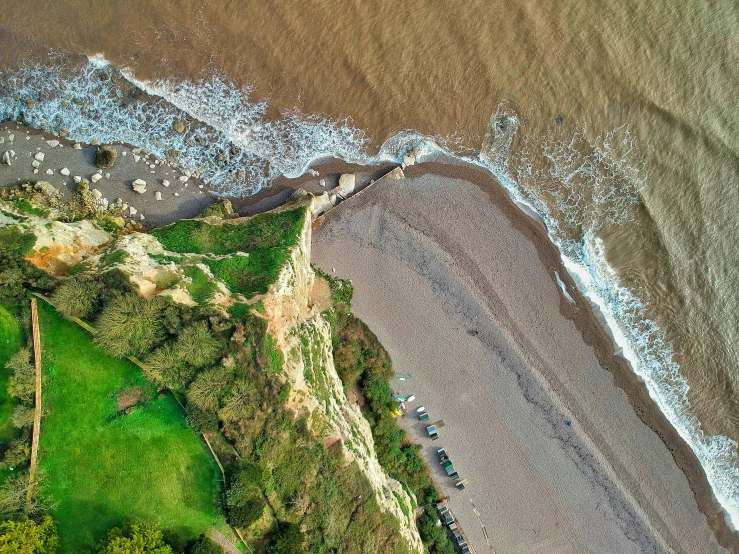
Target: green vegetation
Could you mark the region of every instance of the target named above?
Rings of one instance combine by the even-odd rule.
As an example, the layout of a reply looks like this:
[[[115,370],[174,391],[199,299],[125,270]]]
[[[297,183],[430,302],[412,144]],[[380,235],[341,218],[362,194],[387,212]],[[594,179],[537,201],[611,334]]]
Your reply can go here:
[[[285,248],[255,250],[246,256],[236,255],[227,258],[213,259],[204,259],[203,263],[208,266],[215,277],[225,283],[229,290],[242,294],[248,298],[257,294],[262,294],[266,293],[270,284],[274,283],[278,276],[280,271],[289,258],[289,250]]]
[[[0,252],[6,254],[13,254],[17,256],[26,256],[32,249],[36,242],[36,238],[34,234],[23,230],[16,226],[12,227],[0,227]]]
[[[233,223],[225,222],[219,225],[214,225],[198,220],[183,220],[151,232],[167,250],[180,253],[227,255],[237,252],[248,252],[270,248],[287,247],[294,245],[306,215],[306,209],[302,207],[293,210],[257,215],[244,222]]]
[[[217,469],[205,447],[185,425],[182,410],[171,395],[158,394],[155,389],[145,383],[139,370],[129,362],[111,357],[104,351],[94,345],[85,331],[60,316],[44,303],[39,303],[41,331],[43,339],[43,360],[45,404],[49,414],[44,420],[40,446],[43,453],[40,463],[48,478],[44,489],[54,503],[53,514],[57,519],[64,552],[81,552],[94,546],[110,528],[132,517],[156,521],[186,538],[194,538],[212,525],[221,523],[215,503]],[[130,388],[141,388],[132,396]]]
[[[245,221],[234,222],[224,221],[218,225],[199,220],[183,220],[152,232],[167,250],[183,254],[200,254],[219,257],[209,257],[201,260],[211,271],[216,279],[220,280],[233,292],[242,294],[247,297],[266,293],[269,286],[276,280],[280,270],[288,260],[291,247],[295,245],[307,213],[306,208],[302,207],[291,210],[258,215]],[[185,272],[193,281],[190,292],[196,302],[203,305],[215,290],[215,286],[203,272],[195,267],[188,267]]]
[[[100,266],[102,269],[114,266],[120,264],[124,263],[128,256],[128,253],[124,250],[120,249],[116,249],[101,256],[100,261]]]
[[[20,433],[12,426],[12,416],[17,402],[9,390],[14,374],[13,366],[6,367],[14,354],[20,350],[24,342],[24,333],[22,327],[14,315],[16,311],[10,306],[0,305],[0,448],[3,452],[3,461],[5,466],[0,472],[0,482],[4,481],[10,471],[6,468],[15,467],[8,462],[15,462],[19,459],[16,451],[13,459],[14,452],[10,451],[11,457],[9,460],[8,453]],[[14,450],[18,450],[18,445]]]
[[[55,554],[59,543],[54,522],[50,517],[46,516],[38,523],[26,517],[16,521],[7,521],[0,523],[0,554]]]
[[[183,273],[193,281],[188,284],[187,288],[193,300],[200,305],[205,305],[217,290],[217,286],[207,274],[203,270],[196,266],[184,266]]]
[[[163,532],[158,526],[145,522],[133,522],[122,528],[113,528],[108,535],[98,551],[101,554],[172,554],[172,549],[165,541]]]
[[[45,217],[47,213],[45,210],[35,207],[26,199],[18,199],[13,202],[13,207],[23,214],[36,216],[41,217]]]

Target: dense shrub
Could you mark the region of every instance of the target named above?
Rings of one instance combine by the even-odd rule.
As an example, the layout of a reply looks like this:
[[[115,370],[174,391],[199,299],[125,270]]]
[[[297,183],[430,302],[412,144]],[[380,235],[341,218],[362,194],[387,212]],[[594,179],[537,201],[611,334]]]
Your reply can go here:
[[[165,542],[162,530],[154,524],[145,522],[135,522],[124,527],[112,529],[98,550],[99,554],[172,554],[172,548]]]
[[[0,553],[15,554],[55,554],[59,543],[55,525],[51,517],[46,516],[38,523],[31,519],[25,517],[17,521],[7,521],[0,523]]]
[[[68,317],[89,318],[99,311],[101,305],[103,293],[103,284],[99,281],[95,279],[85,278],[80,277],[70,279],[57,288],[52,298],[55,307],[63,314]]]
[[[103,145],[97,149],[95,157],[95,163],[98,168],[107,169],[113,168],[117,159],[117,152],[112,146]]]
[[[128,294],[113,299],[103,310],[97,320],[97,333],[94,339],[101,347],[116,356],[137,355],[148,353],[165,338],[164,319],[164,310],[166,301],[159,296],[151,300],[146,300],[135,294]]]
[[[33,402],[35,390],[35,369],[31,362],[31,352],[29,348],[23,348],[12,355],[5,367],[12,372],[8,384],[8,393],[17,398],[22,402],[29,403]]]

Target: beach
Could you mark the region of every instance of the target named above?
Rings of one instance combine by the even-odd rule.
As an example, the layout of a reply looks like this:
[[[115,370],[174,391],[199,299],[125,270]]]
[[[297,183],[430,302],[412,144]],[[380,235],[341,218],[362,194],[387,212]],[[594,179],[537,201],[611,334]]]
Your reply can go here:
[[[0,186],[11,186],[39,180],[49,182],[66,198],[70,198],[76,189],[75,176],[90,181],[90,188],[99,190],[111,205],[120,198],[128,207],[120,213],[127,220],[137,221],[147,228],[157,227],[183,218],[194,217],[213,201],[213,197],[205,190],[203,183],[192,177],[188,177],[184,172],[130,145],[120,144],[111,145],[117,150],[117,159],[113,168],[100,170],[95,164],[96,145],[79,144],[79,149],[74,148],[74,142],[24,126],[7,123],[0,125],[0,158],[6,152],[15,154],[10,160],[10,166],[0,162]],[[132,184],[137,178],[146,182],[146,192],[140,193],[133,190]],[[43,159],[35,169],[32,164],[39,153],[43,154]],[[102,175],[93,182],[93,176],[97,173]],[[68,170],[68,176],[61,173],[64,169]],[[157,191],[162,198],[157,201]]]
[[[540,224],[517,208],[493,179],[468,166],[430,163],[406,169],[406,180],[383,180],[324,216],[313,235],[313,263],[336,276],[354,281],[353,311],[375,332],[391,356],[396,374],[409,378],[393,384],[402,395],[416,395],[402,424],[423,447],[423,452],[466,535],[478,552],[674,552],[685,553],[737,551],[737,535],[728,527],[695,456],[670,425],[614,347],[586,300],[579,294]],[[461,477],[468,479],[466,491],[457,491],[439,465],[436,449],[445,447]],[[422,404],[434,421],[444,420],[438,441],[430,442],[414,411]]]

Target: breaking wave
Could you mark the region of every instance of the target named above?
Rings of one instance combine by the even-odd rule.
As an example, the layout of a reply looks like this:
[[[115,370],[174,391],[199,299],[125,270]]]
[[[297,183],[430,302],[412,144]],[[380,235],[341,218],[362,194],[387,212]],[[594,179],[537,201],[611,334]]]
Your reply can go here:
[[[273,121],[266,118],[266,102],[252,99],[250,87],[237,88],[216,75],[197,82],[137,81],[131,73],[114,69],[103,58],[91,58],[83,66],[71,66],[66,58],[58,57],[52,65],[30,65],[15,71],[0,70],[0,120],[23,120],[31,126],[81,142],[125,142],[172,161],[206,181],[213,192],[225,196],[248,196],[267,186],[270,180],[280,175],[296,178],[319,159],[331,157],[366,164],[399,159],[404,151],[417,146],[423,155],[448,154],[487,169],[505,186],[513,200],[537,213],[546,224],[550,237],[561,252],[564,264],[583,294],[599,308],[615,340],[635,372],[644,381],[653,400],[695,452],[719,501],[735,526],[739,525],[739,474],[736,442],[724,436],[706,436],[687,401],[688,385],[673,360],[672,349],[657,323],[647,318],[644,303],[619,283],[614,271],[608,266],[598,233],[604,225],[619,225],[629,220],[646,177],[631,134],[625,125],[591,140],[581,131],[558,128],[541,136],[521,138],[519,115],[502,104],[491,118],[490,129],[479,153],[471,154],[452,138],[423,136],[413,131],[400,132],[386,141],[376,157],[367,153],[368,138],[348,120],[336,120],[292,111]],[[182,122],[186,132],[176,132]]]

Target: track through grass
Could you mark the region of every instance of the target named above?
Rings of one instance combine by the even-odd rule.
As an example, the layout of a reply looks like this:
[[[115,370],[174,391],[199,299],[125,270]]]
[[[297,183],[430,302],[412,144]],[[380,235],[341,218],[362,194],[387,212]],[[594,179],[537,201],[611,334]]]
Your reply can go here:
[[[188,539],[205,532],[211,524],[222,529],[224,522],[215,505],[219,477],[218,470],[206,447],[185,423],[181,408],[169,394],[161,395],[145,383],[138,368],[127,361],[111,357],[96,346],[86,332],[54,312],[50,306],[39,303],[39,315],[43,347],[44,405],[50,413],[42,420],[39,463],[46,476],[44,490],[55,504],[53,516],[57,519],[63,552],[81,553],[93,550],[109,529],[132,518],[154,521]],[[141,402],[129,415],[118,411],[118,393],[132,386],[142,386],[145,391]]]

